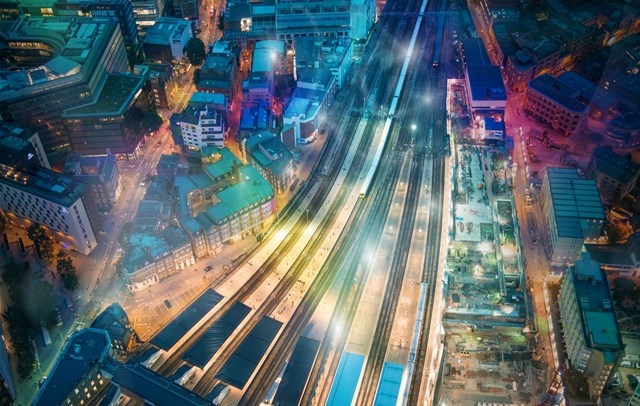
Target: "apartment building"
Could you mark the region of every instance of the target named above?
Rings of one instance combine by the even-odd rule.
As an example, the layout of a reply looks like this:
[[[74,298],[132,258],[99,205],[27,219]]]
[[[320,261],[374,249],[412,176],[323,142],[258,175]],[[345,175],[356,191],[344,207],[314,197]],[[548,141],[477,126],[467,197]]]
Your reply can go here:
[[[243,140],[241,145],[244,161],[249,163],[260,172],[261,175],[268,180],[278,195],[284,193],[293,179],[293,158],[291,153],[280,139],[271,133],[267,131],[255,134]]]
[[[617,321],[605,272],[600,268],[599,264],[591,259],[588,253],[584,252],[574,265],[568,268],[563,277],[559,299],[559,305],[567,353],[573,367],[584,374],[589,385],[589,392],[591,400],[597,400],[602,393],[614,369],[623,355],[624,348]]]
[[[600,198],[598,188],[595,181],[587,179],[579,179],[577,169],[549,167],[546,171],[542,187],[542,212],[548,226],[548,243],[552,263],[560,264],[573,263],[576,259],[582,247],[586,243],[595,242],[600,235],[604,222],[604,211]]]
[[[559,81],[550,75],[544,74],[529,82],[524,107],[525,111],[535,118],[548,125],[553,129],[566,136],[570,136],[582,133],[586,127],[588,116],[590,110],[588,106],[582,103],[577,99],[579,92]]]

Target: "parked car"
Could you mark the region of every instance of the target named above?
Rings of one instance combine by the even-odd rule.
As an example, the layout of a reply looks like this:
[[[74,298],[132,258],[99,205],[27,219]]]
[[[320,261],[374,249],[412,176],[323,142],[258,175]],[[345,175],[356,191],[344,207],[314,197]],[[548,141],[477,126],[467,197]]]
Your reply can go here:
[[[172,306],[169,300],[164,300],[164,303],[169,310],[170,308],[171,310]]]

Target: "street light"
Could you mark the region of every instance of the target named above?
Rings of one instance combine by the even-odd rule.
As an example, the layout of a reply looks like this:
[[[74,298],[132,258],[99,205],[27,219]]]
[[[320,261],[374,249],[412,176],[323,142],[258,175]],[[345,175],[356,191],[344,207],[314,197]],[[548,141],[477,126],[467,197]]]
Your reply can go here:
[[[411,126],[411,130],[414,131],[417,129],[417,125],[416,124],[412,124]]]

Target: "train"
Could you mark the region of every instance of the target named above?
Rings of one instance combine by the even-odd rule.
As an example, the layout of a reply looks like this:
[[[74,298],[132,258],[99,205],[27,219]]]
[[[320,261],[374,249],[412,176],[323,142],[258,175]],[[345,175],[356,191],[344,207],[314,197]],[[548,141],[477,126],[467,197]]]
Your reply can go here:
[[[426,282],[422,282],[420,286],[420,292],[417,310],[414,322],[413,331],[409,352],[409,357],[407,361],[407,365],[403,373],[401,381],[397,405],[405,405],[407,401],[409,394],[411,378],[414,372],[416,355],[424,322],[423,318],[427,295],[427,289],[428,285]],[[423,371],[417,371],[420,373]]]
[[[444,27],[444,16],[446,11],[446,7],[447,1],[443,0],[441,2],[441,7],[440,12],[438,16],[438,21],[436,37],[433,57],[432,62],[432,66],[434,69],[439,67],[440,62],[439,60],[441,44],[442,44],[442,38]]]
[[[369,192],[374,179],[384,150],[389,136],[392,123],[392,118],[395,113],[407,74],[414,48],[428,2],[424,1],[421,6],[408,49],[396,87],[393,96],[380,140],[378,143],[375,154],[368,172],[365,178],[359,194],[361,198],[365,198]]]

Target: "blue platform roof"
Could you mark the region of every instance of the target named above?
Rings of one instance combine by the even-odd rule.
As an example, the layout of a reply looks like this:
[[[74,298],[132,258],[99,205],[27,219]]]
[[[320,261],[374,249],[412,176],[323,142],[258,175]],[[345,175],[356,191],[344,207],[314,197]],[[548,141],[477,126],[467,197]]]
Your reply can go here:
[[[274,401],[274,405],[298,405],[316,355],[319,348],[320,342],[306,337],[300,337],[294,349],[275,396]]]
[[[329,406],[339,406],[351,404],[360,378],[362,369],[364,362],[364,356],[359,354],[344,352],[342,356],[336,372],[326,405]]]
[[[215,378],[239,389],[243,388],[251,376],[273,340],[283,323],[269,317],[263,317],[222,367],[215,376]]]
[[[209,288],[189,306],[185,309],[174,319],[168,324],[150,341],[153,345],[166,351],[172,347],[205,315],[222,300],[223,296]]]
[[[499,66],[489,66],[483,65],[481,66],[469,66],[467,71],[468,73],[468,81],[472,96],[474,100],[506,100],[507,96],[503,81],[501,72]]]
[[[237,302],[208,328],[204,334],[183,354],[182,359],[192,365],[202,368],[208,363],[211,358],[250,312],[250,308],[242,303]]]
[[[374,406],[392,406],[396,405],[399,393],[402,376],[404,369],[403,365],[386,362],[383,367],[383,368],[375,399]]]

